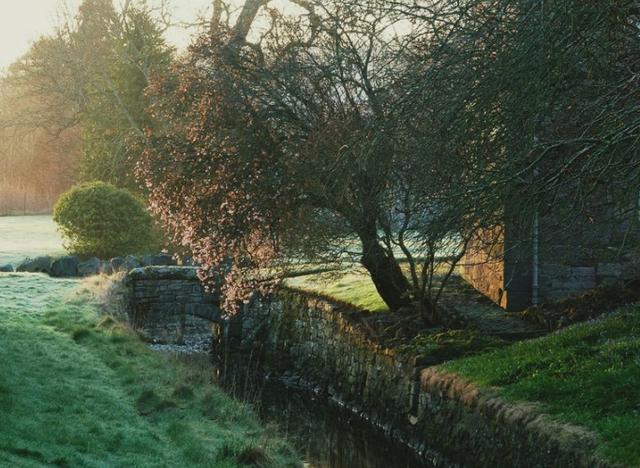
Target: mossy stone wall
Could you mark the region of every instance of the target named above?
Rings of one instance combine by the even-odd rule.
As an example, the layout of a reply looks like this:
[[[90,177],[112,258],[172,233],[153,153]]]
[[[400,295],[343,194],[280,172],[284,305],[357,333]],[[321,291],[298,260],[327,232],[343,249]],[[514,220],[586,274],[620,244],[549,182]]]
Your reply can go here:
[[[362,324],[351,319],[353,311],[330,301],[286,290],[275,295],[255,299],[227,325],[223,340],[229,355],[260,360],[263,372],[290,385],[312,391],[355,413],[392,436],[410,445],[425,457],[428,466],[591,467],[610,466],[592,454],[596,436],[579,428],[555,423],[531,406],[508,403],[489,390],[481,389],[457,376],[432,367],[417,366],[414,360],[398,355],[392,350],[380,346]]]

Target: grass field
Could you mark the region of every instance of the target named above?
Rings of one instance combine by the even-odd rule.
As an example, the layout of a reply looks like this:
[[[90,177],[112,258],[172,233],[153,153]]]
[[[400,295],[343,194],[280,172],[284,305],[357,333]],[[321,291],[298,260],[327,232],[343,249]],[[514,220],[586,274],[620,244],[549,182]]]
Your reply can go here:
[[[640,306],[631,306],[598,321],[579,324],[543,338],[518,343],[503,349],[446,364],[445,368],[460,374],[483,386],[496,387],[507,399],[532,401],[541,404],[544,411],[561,421],[582,425],[596,432],[600,438],[599,452],[610,460],[640,467]]]
[[[35,215],[33,216],[12,216],[0,217],[0,266],[9,263],[15,266],[27,256],[33,257],[41,255],[52,255],[64,253],[62,239],[57,231],[57,227],[50,215]]]
[[[369,275],[362,269],[354,269],[354,270],[323,273],[319,273],[289,278],[284,283],[290,287],[320,294],[354,305],[359,308],[368,310],[372,312],[385,312],[389,310],[387,306],[379,295]]]
[[[77,292],[79,283],[73,280],[52,279],[43,275],[0,274],[0,416],[0,466],[120,466],[124,467],[235,466],[256,463],[261,466],[297,466],[297,461],[290,448],[261,427],[249,407],[230,399],[211,382],[211,369],[207,359],[179,360],[175,357],[153,353],[127,328],[108,318],[100,317],[88,294]]]

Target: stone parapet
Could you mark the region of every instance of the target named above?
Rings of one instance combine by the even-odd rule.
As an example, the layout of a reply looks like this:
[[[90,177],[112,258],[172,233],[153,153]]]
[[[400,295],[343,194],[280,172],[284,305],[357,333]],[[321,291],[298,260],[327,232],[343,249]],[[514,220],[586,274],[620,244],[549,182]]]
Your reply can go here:
[[[147,340],[155,342],[180,344],[186,335],[210,334],[212,322],[220,321],[219,296],[205,291],[197,276],[198,267],[158,266],[132,269],[125,279],[129,300],[129,320],[136,331]]]

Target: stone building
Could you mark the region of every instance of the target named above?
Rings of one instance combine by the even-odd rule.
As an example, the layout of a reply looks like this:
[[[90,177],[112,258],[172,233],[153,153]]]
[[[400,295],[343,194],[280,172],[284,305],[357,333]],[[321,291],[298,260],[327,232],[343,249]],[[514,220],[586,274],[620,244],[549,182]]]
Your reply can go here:
[[[591,205],[588,211],[569,203],[563,210],[555,206],[553,210],[534,214],[523,220],[516,217],[500,226],[477,233],[460,264],[461,275],[477,289],[505,309],[511,311],[522,310],[532,305],[557,301],[573,295],[577,295],[600,285],[616,283],[640,274],[639,261],[639,216],[637,202],[632,209],[619,210],[613,209],[611,203],[606,203],[606,196],[605,203]]]

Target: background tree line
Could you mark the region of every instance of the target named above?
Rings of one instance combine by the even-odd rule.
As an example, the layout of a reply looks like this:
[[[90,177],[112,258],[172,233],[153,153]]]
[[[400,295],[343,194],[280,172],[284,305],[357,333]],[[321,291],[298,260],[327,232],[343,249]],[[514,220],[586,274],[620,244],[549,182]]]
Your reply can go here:
[[[0,212],[23,211],[50,211],[58,195],[78,180],[102,180],[139,192],[139,186],[132,175],[143,130],[154,127],[146,112],[147,103],[144,92],[152,74],[168,68],[174,52],[163,39],[163,27],[154,16],[152,9],[143,2],[126,2],[121,10],[116,10],[110,0],[85,0],[77,13],[67,18],[52,35],[40,38],[23,57],[12,65],[0,82],[0,133],[0,164],[3,169],[0,176]]]

